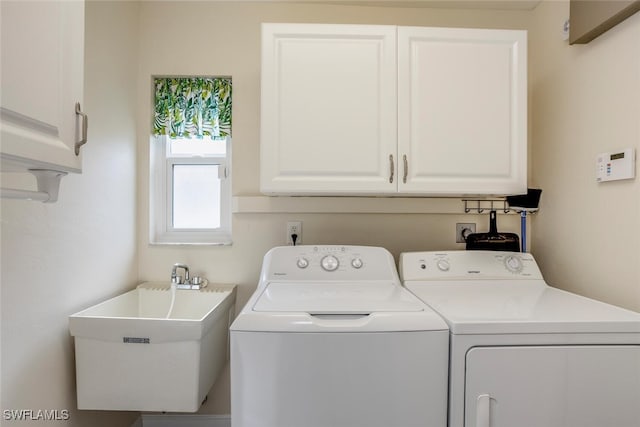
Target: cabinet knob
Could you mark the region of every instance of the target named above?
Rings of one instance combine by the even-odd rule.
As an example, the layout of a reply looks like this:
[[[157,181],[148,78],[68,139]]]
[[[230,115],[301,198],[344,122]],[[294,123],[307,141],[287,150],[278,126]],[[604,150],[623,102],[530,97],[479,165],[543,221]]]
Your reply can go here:
[[[87,143],[88,122],[88,118],[87,114],[82,112],[81,107],[78,101],[75,105],[75,113],[82,118],[82,133],[80,141],[76,142],[75,147],[75,153],[77,157],[80,152],[80,147]]]

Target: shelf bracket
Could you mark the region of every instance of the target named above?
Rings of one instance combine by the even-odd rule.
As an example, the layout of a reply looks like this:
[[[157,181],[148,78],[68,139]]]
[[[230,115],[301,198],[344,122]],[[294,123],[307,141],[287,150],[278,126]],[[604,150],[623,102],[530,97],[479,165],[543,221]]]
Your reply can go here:
[[[4,188],[0,188],[0,198],[28,200],[40,201],[46,203],[53,203],[57,201],[58,197],[59,189],[61,178],[67,175],[67,172],[53,170],[39,169],[30,169],[27,171],[36,177],[37,185],[37,191],[14,189]]]

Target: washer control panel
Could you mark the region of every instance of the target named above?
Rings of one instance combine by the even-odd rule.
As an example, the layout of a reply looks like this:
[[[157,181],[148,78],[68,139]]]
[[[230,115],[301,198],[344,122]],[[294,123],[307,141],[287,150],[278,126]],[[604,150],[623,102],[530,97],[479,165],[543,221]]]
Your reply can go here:
[[[310,246],[278,247],[268,252],[265,258],[262,275],[269,280],[388,280],[399,281],[393,256],[384,248],[362,246],[308,245]]]
[[[441,252],[413,252],[400,254],[400,276],[403,281],[412,280],[449,280],[518,279],[527,280],[531,279],[542,280],[542,275],[533,256],[528,253],[489,251],[445,251]]]

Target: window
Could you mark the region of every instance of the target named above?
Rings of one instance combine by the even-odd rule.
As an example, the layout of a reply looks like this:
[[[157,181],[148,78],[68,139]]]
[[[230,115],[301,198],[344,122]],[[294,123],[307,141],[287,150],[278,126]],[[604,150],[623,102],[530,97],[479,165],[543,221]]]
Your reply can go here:
[[[151,139],[150,174],[150,231],[151,243],[160,244],[231,244],[231,238],[231,80],[218,78],[155,78],[155,96],[154,134]]]

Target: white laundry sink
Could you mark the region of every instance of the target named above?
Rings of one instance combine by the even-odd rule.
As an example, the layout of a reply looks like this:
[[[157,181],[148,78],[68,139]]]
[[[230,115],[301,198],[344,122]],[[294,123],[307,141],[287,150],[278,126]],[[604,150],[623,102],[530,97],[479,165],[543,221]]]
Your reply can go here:
[[[170,283],[143,283],[135,289],[69,316],[70,334],[75,338],[77,397],[78,409],[190,412],[197,411],[228,359],[228,328],[233,319],[236,295],[236,285],[212,285],[200,290],[177,290],[170,317],[166,318],[171,302]]]

